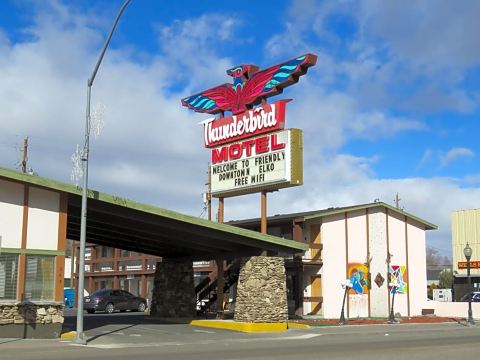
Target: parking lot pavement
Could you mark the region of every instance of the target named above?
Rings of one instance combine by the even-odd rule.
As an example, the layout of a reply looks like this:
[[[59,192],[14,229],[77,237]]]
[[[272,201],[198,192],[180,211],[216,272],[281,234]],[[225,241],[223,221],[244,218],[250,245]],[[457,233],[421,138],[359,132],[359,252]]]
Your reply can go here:
[[[348,359],[359,354],[355,349],[361,350],[365,359],[378,358],[392,360],[390,349],[396,349],[400,355],[407,350],[415,354],[414,359],[430,359],[430,357],[416,357],[427,348],[431,351],[448,351],[468,353],[480,339],[480,327],[470,328],[457,323],[434,324],[366,325],[340,327],[336,326],[313,327],[308,329],[290,329],[284,332],[268,333],[245,333],[191,326],[187,324],[170,324],[144,314],[134,313],[118,313],[110,315],[104,314],[85,315],[84,326],[88,341],[88,346],[78,345],[73,341],[47,340],[30,340],[0,339],[0,359],[5,360],[34,360],[38,359],[61,360],[72,360],[99,357],[103,359],[157,359],[161,357],[168,359],[187,359],[208,358],[217,356],[219,350],[224,351],[227,359],[272,359],[276,360],[291,359],[301,353],[305,359],[317,359],[319,349],[326,355],[330,354],[333,358]],[[65,329],[74,330],[76,322],[75,316],[65,316]],[[390,355],[382,358],[381,354]]]
[[[203,327],[198,327],[187,324],[176,324],[167,322],[144,313],[123,313],[105,314],[99,313],[97,314],[86,314],[84,318],[84,328],[89,346],[101,348],[112,348],[146,346],[162,346],[188,343],[192,344],[196,343],[200,344],[213,343],[220,341],[245,341],[255,339],[272,339],[307,338],[326,335],[355,333],[361,330],[362,333],[373,333],[393,331],[401,332],[420,331],[429,331],[443,324],[392,325],[370,325],[339,327],[335,326],[321,327],[313,327],[309,329],[290,329],[284,332],[272,333],[246,333]],[[76,324],[76,316],[65,315],[64,331],[74,331]],[[450,329],[460,324],[452,323],[443,325],[443,329]]]

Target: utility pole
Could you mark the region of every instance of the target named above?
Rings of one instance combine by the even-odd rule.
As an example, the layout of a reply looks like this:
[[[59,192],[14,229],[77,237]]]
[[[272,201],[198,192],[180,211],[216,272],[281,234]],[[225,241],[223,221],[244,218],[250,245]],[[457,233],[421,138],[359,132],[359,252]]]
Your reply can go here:
[[[27,171],[28,152],[28,141],[29,137],[27,136],[28,137],[24,138],[22,152],[21,171],[24,173],[28,172]]]
[[[400,200],[401,200],[403,199],[399,198],[399,195],[397,191],[394,201],[397,209],[400,209]]]

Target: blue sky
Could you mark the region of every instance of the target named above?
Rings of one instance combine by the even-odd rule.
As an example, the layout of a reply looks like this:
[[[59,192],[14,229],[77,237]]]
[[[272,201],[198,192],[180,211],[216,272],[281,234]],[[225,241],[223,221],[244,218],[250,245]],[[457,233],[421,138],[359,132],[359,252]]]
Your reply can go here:
[[[397,191],[406,210],[440,226],[439,230],[428,233],[428,242],[445,254],[450,254],[450,214],[452,210],[478,207],[480,176],[478,161],[479,148],[480,50],[478,43],[480,3],[476,1],[450,1],[422,2],[409,6],[401,1],[356,1],[274,0],[250,2],[218,1],[172,1],[132,0],[121,20],[93,86],[92,105],[103,108],[105,125],[98,139],[92,141],[90,187],[194,215],[200,215],[209,153],[202,146],[202,130],[198,123],[206,118],[181,107],[180,98],[228,81],[225,70],[241,63],[254,63],[263,68],[308,52],[318,55],[318,62],[298,84],[285,90],[283,97],[295,98],[287,110],[287,126],[303,128],[305,147],[305,186],[284,190],[269,196],[269,214],[284,213],[371,202],[377,198],[392,205]],[[0,166],[14,168],[20,159],[19,147],[24,136],[30,136],[29,165],[40,175],[71,183],[71,156],[82,139],[87,79],[122,0],[44,0],[3,0],[0,5]],[[259,209],[259,196],[251,195],[226,201],[226,219],[235,219],[260,215],[247,209]]]

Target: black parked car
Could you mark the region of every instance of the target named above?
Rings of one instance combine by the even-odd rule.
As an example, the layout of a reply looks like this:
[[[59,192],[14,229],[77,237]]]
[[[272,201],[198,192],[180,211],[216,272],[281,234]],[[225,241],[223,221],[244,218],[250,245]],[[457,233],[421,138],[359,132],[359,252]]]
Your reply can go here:
[[[472,292],[471,295],[471,301],[474,302],[480,302],[480,292]],[[459,300],[462,302],[468,302],[469,300],[469,293],[467,293]]]
[[[129,310],[142,312],[145,311],[147,302],[144,298],[136,296],[124,290],[118,289],[113,289],[111,290],[100,290],[88,296],[84,297],[84,309],[89,313],[93,313],[96,311],[104,311],[107,313],[112,313],[116,310],[124,311]]]

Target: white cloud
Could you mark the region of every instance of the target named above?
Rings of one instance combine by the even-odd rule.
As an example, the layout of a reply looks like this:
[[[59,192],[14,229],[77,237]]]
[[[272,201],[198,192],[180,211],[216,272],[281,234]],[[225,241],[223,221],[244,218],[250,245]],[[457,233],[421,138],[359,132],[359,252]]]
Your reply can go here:
[[[474,174],[466,176],[465,177],[463,180],[464,183],[468,185],[480,185],[480,174]]]
[[[197,124],[199,118],[180,105],[181,95],[168,87],[169,72],[168,61],[160,57],[138,64],[129,58],[128,50],[113,47],[108,50],[92,89],[92,104],[101,103],[105,105],[105,126],[98,140],[91,140],[90,166],[90,187],[166,207],[174,207],[178,210],[191,211],[202,206],[200,194],[204,189],[208,154],[202,145],[202,129]],[[20,43],[2,42],[0,61],[0,104],[2,111],[0,122],[2,128],[0,166],[10,167],[18,160],[18,154],[12,145],[21,142],[23,136],[30,135],[29,163],[40,175],[70,182],[70,157],[77,143],[83,143],[86,96],[86,81],[96,60],[104,35],[97,31],[81,16],[67,10],[64,6],[54,2],[57,7],[47,9],[57,21],[49,21],[42,12],[29,30],[34,36]],[[199,44],[198,51],[214,59],[211,66],[225,69],[224,60],[216,58],[213,50],[205,44],[206,50]],[[205,78],[211,75],[186,69],[191,78],[187,79],[186,86],[203,81],[195,78],[196,73]],[[192,65],[196,48],[192,48],[190,54],[184,53]],[[176,34],[176,40],[180,45],[183,36]],[[179,187],[185,189],[177,194]],[[210,25],[215,30],[216,23]],[[174,199],[176,193],[180,199]],[[175,30],[170,36],[175,37]]]
[[[416,169],[417,167],[417,170],[421,168],[428,162],[431,160],[433,153],[431,149],[426,149],[422,157],[418,163]]]
[[[314,6],[310,0],[297,0],[292,3],[285,21],[285,30],[271,38],[266,47],[266,53],[277,58],[296,52],[312,52],[320,55],[321,80],[325,73],[327,78],[336,77],[340,86],[366,106],[375,107],[387,107],[402,111],[412,111],[424,113],[433,113],[448,110],[470,113],[477,108],[476,93],[462,88],[467,70],[480,66],[480,50],[476,43],[480,26],[476,15],[480,10],[480,3],[473,1],[464,1],[461,5],[447,0],[437,1],[434,7],[429,3],[423,3],[416,6],[406,6],[398,2],[389,2],[374,0],[357,3],[350,1],[325,1]],[[349,20],[357,31],[345,38],[329,26],[329,20],[339,17]]]
[[[458,148],[453,148],[451,149],[445,154],[441,156],[441,162],[442,166],[446,166],[453,161],[461,157],[474,157],[474,154],[475,155],[473,151],[467,148],[461,147],[456,147]]]
[[[480,3],[474,0],[458,2],[453,2],[446,0],[436,1],[433,7],[429,2],[420,2],[411,7],[399,2],[388,2],[380,0],[370,0],[362,3],[360,17],[364,32],[368,32],[387,41],[393,55],[403,61],[411,62],[415,66],[421,67],[424,72],[438,71],[440,69],[466,68],[480,64],[480,50],[477,45],[477,35],[480,30],[478,15],[480,11]]]
[[[159,36],[159,44],[165,54],[163,60],[168,66],[171,77],[170,81],[175,82],[182,81],[186,86],[186,96],[191,95],[191,92],[210,86],[220,84],[226,81],[225,70],[235,65],[230,59],[221,57],[214,51],[215,45],[226,41],[239,41],[233,38],[234,33],[241,23],[227,14],[209,14],[198,17],[181,21],[176,19],[170,26],[160,25],[156,26]]]
[[[138,64],[130,56],[131,48],[109,48],[93,88],[92,104],[101,103],[106,106],[105,127],[99,139],[91,141],[90,186],[96,189],[198,216],[202,208],[201,192],[205,190],[208,151],[203,148],[201,127],[197,125],[203,117],[180,106],[180,98],[202,89],[226,81],[225,71],[233,61],[218,54],[208,41],[222,35],[221,41],[229,41],[239,23],[217,15],[157,26],[163,53]],[[293,212],[371,202],[377,197],[391,204],[396,192],[400,193],[406,210],[441,226],[441,230],[430,235],[437,247],[449,240],[449,216],[451,209],[471,207],[479,192],[478,188],[462,188],[467,179],[381,179],[374,173],[379,156],[364,157],[337,153],[351,138],[375,139],[392,137],[402,132],[427,130],[422,122],[414,118],[392,115],[378,107],[366,106],[364,101],[348,91],[332,90],[331,86],[344,69],[352,76],[364,79],[379,65],[364,48],[362,62],[358,67],[352,62],[337,63],[325,52],[319,52],[319,64],[300,80],[300,84],[285,91],[285,97],[295,97],[295,101],[288,105],[288,126],[302,128],[304,132],[305,170],[305,186],[269,194],[269,214]],[[41,175],[68,182],[71,168],[70,159],[76,144],[82,142],[85,116],[86,82],[105,35],[96,29],[89,19],[55,3],[60,8],[46,11],[55,22],[42,15],[30,30],[32,37],[19,44],[0,36],[0,123],[2,130],[0,137],[0,166],[11,167],[19,158],[13,147],[25,134],[30,136],[30,165]],[[260,212],[260,194],[226,200],[226,218],[233,219],[255,216],[255,208]],[[386,66],[384,72],[390,76],[395,70]],[[370,96],[382,96],[380,91]]]
[[[352,138],[373,140],[381,138],[390,138],[402,132],[413,131],[423,131],[427,130],[426,126],[418,120],[403,117],[391,116],[379,110],[364,110],[359,102],[349,94],[341,92],[327,92],[326,89],[316,83],[314,70],[301,80],[301,86],[291,90],[296,100],[289,105],[289,126],[305,129],[305,137],[314,139],[321,149],[337,149]]]

